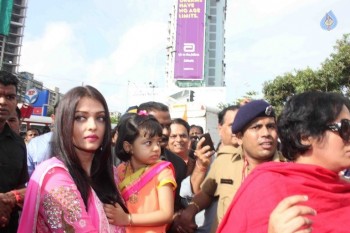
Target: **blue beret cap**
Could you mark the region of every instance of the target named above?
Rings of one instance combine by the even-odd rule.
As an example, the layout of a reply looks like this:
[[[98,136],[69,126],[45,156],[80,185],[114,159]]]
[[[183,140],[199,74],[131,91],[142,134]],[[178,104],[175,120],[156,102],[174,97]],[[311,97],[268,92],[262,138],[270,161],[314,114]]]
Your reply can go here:
[[[259,117],[265,117],[263,116],[271,117],[275,117],[275,114],[273,109],[271,105],[265,101],[263,100],[254,100],[250,102],[249,102],[241,107],[239,109],[235,117],[234,121],[232,125],[232,133],[236,134],[237,133],[241,132],[248,124],[256,118]]]

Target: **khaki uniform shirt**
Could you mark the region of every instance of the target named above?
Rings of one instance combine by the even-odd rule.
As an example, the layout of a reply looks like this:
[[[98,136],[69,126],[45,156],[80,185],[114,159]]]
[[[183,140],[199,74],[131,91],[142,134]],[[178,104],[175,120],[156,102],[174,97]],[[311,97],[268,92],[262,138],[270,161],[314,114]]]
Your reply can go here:
[[[201,190],[208,195],[214,197],[218,197],[217,218],[213,223],[211,232],[215,232],[224,215],[232,200],[244,179],[246,175],[250,173],[249,165],[245,167],[245,162],[243,156],[242,147],[237,148],[232,146],[223,146],[217,153],[217,158],[213,162],[210,167],[209,171],[201,186]],[[277,151],[271,161],[283,161],[283,157],[280,152]]]
[[[213,223],[212,229],[216,229],[218,224],[222,219],[234,196],[236,192],[240,186],[242,181],[242,173],[244,165],[244,161],[242,155],[242,151],[241,147],[237,148],[230,146],[223,146],[217,153],[217,158],[213,162],[210,167],[209,171],[201,186],[201,190],[208,195],[214,197],[218,197],[217,221]]]

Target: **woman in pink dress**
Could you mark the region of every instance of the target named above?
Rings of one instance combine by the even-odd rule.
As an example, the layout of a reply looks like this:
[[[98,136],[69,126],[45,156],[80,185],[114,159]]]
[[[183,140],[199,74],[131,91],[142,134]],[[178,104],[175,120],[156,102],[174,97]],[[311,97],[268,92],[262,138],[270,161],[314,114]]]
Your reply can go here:
[[[18,232],[95,232],[103,233],[124,232],[124,228],[109,224],[103,208],[103,203],[112,203],[127,211],[120,196],[115,183],[111,158],[110,137],[111,139],[109,111],[105,100],[99,91],[90,86],[74,88],[65,94],[59,105],[55,120],[55,128],[52,140],[52,157],[38,166],[30,179],[25,198],[24,206]]]

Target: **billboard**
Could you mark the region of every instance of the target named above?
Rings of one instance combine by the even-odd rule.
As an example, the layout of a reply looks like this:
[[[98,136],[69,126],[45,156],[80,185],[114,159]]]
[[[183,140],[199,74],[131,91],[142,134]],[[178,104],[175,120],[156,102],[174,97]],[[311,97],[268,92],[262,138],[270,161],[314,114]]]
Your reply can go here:
[[[177,80],[203,80],[204,48],[204,39],[205,17],[205,0],[178,0],[177,22],[176,33],[176,41],[174,71],[174,78]]]
[[[34,109],[33,111],[33,115],[46,116],[47,114],[48,108],[49,96],[50,94],[48,90],[41,90],[43,91],[39,91],[38,99],[37,100],[33,105]]]
[[[48,108],[49,96],[50,94],[48,90],[45,90],[39,91],[34,88],[33,88],[26,91],[25,100],[25,102],[29,105],[31,104],[33,108],[32,109],[32,115],[42,116],[46,116]]]
[[[13,6],[13,0],[0,0],[0,34],[3,35],[8,36],[9,34],[11,18]]]

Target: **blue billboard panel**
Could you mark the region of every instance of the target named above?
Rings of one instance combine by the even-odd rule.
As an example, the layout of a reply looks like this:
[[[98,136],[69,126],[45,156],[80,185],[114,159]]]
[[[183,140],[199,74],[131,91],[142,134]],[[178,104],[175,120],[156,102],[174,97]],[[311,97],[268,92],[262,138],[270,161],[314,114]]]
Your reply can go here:
[[[41,90],[43,91],[38,91],[38,96],[37,100],[33,103],[34,110],[37,109],[35,110],[37,111],[33,111],[33,115],[46,116],[47,114],[48,109],[49,95],[50,94],[48,90]],[[38,109],[42,108],[41,109],[41,110]]]

